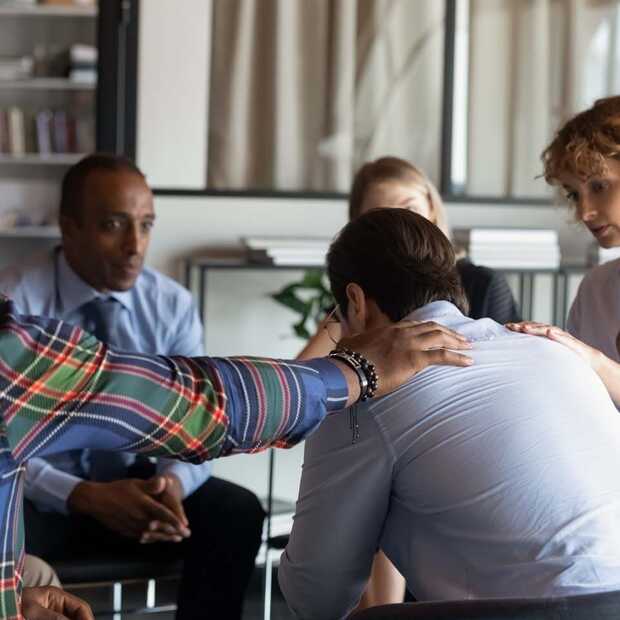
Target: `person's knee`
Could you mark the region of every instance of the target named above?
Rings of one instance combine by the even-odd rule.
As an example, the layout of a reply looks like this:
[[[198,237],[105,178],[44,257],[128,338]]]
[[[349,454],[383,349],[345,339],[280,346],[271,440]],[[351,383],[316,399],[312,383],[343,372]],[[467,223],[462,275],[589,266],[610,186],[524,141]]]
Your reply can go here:
[[[231,503],[230,510],[234,511],[238,514],[244,515],[247,520],[260,526],[262,525],[266,514],[257,496],[251,491],[245,488],[233,484],[235,488],[231,495]]]
[[[23,582],[24,587],[37,587],[52,586],[61,587],[60,581],[53,568],[43,560],[35,556],[27,554],[25,558]]]
[[[230,482],[217,479],[208,482],[197,490],[191,500],[192,508],[188,512],[188,517],[190,521],[190,529],[195,530],[192,521],[205,524],[206,527],[213,527],[216,520],[223,529],[233,529],[241,533],[245,532],[254,536],[260,536],[265,515],[263,508],[258,498],[252,491]]]

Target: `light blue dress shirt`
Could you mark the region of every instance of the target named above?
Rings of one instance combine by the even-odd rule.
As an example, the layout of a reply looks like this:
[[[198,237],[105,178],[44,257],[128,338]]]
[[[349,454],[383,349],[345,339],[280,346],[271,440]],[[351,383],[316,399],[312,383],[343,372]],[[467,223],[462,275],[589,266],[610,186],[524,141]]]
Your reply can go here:
[[[121,350],[151,354],[197,356],[204,355],[203,332],[196,308],[190,293],[173,280],[154,270],[145,268],[129,291],[110,293],[122,306],[112,345]],[[68,264],[60,247],[36,258],[26,265],[18,265],[0,272],[0,291],[12,299],[22,314],[48,316],[82,326],[83,318],[79,308],[100,294],[81,279]],[[27,465],[25,495],[41,509],[67,513],[67,499],[77,484],[90,475],[89,450],[69,452],[45,458],[34,458]],[[211,469],[210,463],[198,465],[162,459],[157,462],[157,471],[175,474],[181,481],[185,495],[189,495],[208,479]],[[135,456],[127,453],[126,459],[128,466],[135,460]]]
[[[376,551],[381,547],[407,581],[408,586],[418,601],[517,596],[538,597],[620,589],[620,417],[600,379],[582,359],[562,345],[549,340],[511,332],[489,319],[469,320],[448,302],[434,302],[411,314],[414,320],[433,320],[458,331],[473,340],[473,366],[465,368],[431,366],[391,395],[354,406],[359,425],[359,438],[354,444],[348,415],[329,417],[306,442],[304,465],[293,530],[279,569],[280,586],[290,606],[299,618],[345,618],[360,599]]]

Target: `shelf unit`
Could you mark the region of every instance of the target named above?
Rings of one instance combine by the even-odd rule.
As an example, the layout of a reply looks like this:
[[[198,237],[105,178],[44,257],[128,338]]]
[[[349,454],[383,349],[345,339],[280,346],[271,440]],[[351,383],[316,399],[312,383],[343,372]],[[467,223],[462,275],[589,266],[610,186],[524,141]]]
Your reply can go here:
[[[97,6],[87,6],[39,5],[25,5],[17,3],[9,3],[7,4],[0,4],[0,16],[25,17],[76,17],[91,18],[98,16],[98,10]]]
[[[47,155],[43,155],[34,153],[28,153],[23,155],[0,154],[0,165],[22,165],[45,166],[70,166],[79,161],[85,154],[63,153],[56,153]]]
[[[21,227],[18,227],[6,229],[0,229],[0,239],[60,239],[60,229],[56,226],[25,226]]]
[[[64,77],[43,77],[34,76],[0,80],[0,108],[7,111],[14,106],[23,111],[25,154],[11,153],[7,140],[0,155],[0,213],[20,211],[24,222],[39,223],[48,212],[47,221],[51,220],[53,208],[57,207],[61,180],[68,167],[76,163],[84,156],[83,151],[96,150],[96,100],[99,86],[95,83],[80,82]],[[96,46],[98,39],[100,5],[30,4],[13,0],[0,0],[0,56],[17,59],[26,56],[39,56],[44,64],[55,65],[65,50],[76,44]],[[0,230],[0,238],[58,238],[58,231],[53,227],[28,226],[12,230]],[[44,125],[36,126],[37,114],[47,109],[54,115],[44,119]],[[77,150],[81,152],[48,152],[65,143],[59,150]],[[56,111],[65,111],[65,119],[56,120]],[[40,143],[44,154],[38,152]]]
[[[13,90],[62,90],[92,91],[96,90],[96,83],[89,83],[79,82],[65,78],[28,78],[30,79],[6,80],[0,79],[0,90],[8,89]]]

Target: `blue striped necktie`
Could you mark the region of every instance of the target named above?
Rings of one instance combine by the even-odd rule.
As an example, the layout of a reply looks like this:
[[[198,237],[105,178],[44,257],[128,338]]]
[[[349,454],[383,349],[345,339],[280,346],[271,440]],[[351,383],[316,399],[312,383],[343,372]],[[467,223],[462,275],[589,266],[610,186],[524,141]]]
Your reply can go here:
[[[118,346],[118,322],[122,308],[122,304],[113,298],[97,297],[80,307],[84,329],[90,332],[99,340],[107,344]],[[90,479],[94,481],[108,482],[125,478],[127,474],[127,468],[134,460],[133,455],[127,453],[90,450],[88,457],[90,468]]]
[[[99,340],[107,344],[118,347],[118,323],[122,306],[117,300],[111,297],[107,298],[97,297],[83,305],[80,309],[83,319],[83,327],[94,335]]]

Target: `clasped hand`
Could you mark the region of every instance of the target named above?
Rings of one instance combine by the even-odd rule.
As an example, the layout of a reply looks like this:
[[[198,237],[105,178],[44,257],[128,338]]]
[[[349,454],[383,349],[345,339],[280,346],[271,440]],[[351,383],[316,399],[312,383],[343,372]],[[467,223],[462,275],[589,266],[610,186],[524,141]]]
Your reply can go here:
[[[27,587],[23,589],[21,604],[22,615],[27,620],[94,620],[94,616],[90,607],[85,601],[58,588],[50,586],[48,587]]]
[[[189,523],[182,504],[183,492],[180,480],[172,474],[158,475],[146,480],[132,478],[109,482],[100,482],[84,481],[77,485],[67,501],[72,512],[91,516],[110,529],[126,537],[137,539],[142,543],[167,542],[179,542],[190,536]]]

